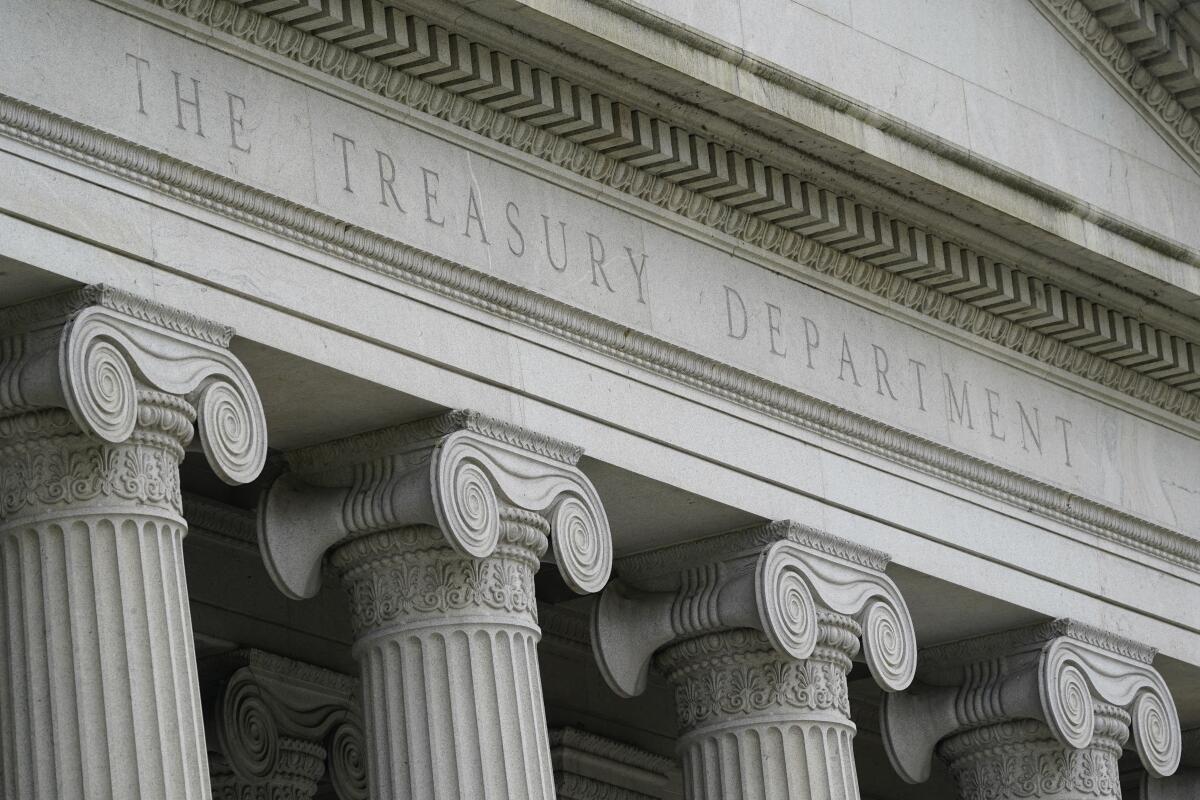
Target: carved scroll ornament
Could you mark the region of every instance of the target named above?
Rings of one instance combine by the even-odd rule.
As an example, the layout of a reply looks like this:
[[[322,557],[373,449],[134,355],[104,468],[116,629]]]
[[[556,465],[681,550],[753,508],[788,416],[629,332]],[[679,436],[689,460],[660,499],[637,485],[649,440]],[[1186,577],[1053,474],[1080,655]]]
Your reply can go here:
[[[793,659],[807,659],[818,644],[818,610],[847,616],[861,625],[866,659],[879,686],[890,693],[907,687],[915,674],[917,649],[911,617],[895,584],[881,571],[887,557],[851,545],[841,550],[828,546],[841,540],[801,528],[793,522],[779,522],[760,529],[717,537],[732,544],[740,538],[745,542],[733,556],[696,565],[684,564],[679,585],[672,591],[642,590],[617,580],[600,596],[592,620],[596,658],[603,676],[615,692],[627,698],[643,692],[654,653],[676,639],[724,629],[751,628],[761,631],[779,652]],[[876,562],[848,557],[869,552]],[[668,564],[673,558],[664,552],[657,560]],[[808,546],[820,541],[825,549]],[[764,545],[761,540],[778,539]]]
[[[220,658],[240,665],[220,681],[210,701],[209,745],[215,745],[231,778],[223,780],[214,775],[214,789],[240,799],[248,788],[266,790],[254,796],[311,798],[316,791],[316,780],[326,773],[339,800],[367,800],[366,748],[353,679],[260,651],[247,651]]]
[[[311,597],[319,590],[324,552],[348,536],[413,525],[437,527],[456,552],[479,559],[493,554],[500,538],[501,504],[541,516],[549,523],[555,560],[566,583],[579,593],[597,592],[608,580],[612,562],[611,537],[603,505],[592,484],[574,464],[580,451],[527,432],[471,412],[454,412],[431,421],[338,444],[336,449],[348,453],[359,445],[362,462],[316,479],[335,485],[318,485],[292,472],[277,481],[259,507],[260,541],[266,566],[282,592],[295,599]],[[363,455],[381,447],[391,452],[371,457]],[[296,462],[310,464],[308,455],[301,455]],[[336,459],[327,447],[323,455]]]
[[[1123,641],[1063,619],[1047,627],[1064,632],[1045,641],[1028,644],[992,656],[976,659],[961,667],[961,682],[951,685],[919,685],[907,693],[885,696],[881,710],[881,724],[885,746],[895,770],[909,783],[921,783],[929,778],[931,760],[937,743],[956,731],[1009,720],[1030,719],[1044,723],[1058,742],[1074,751],[1090,746],[1097,733],[1096,704],[1105,704],[1129,713],[1137,753],[1149,774],[1156,776],[1171,775],[1179,765],[1181,750],[1180,723],[1172,696],[1161,676],[1148,664],[1152,653],[1130,647],[1120,653],[1113,645]]]
[[[226,349],[233,331],[107,287],[94,286],[9,310],[0,315],[0,329],[15,329],[16,335],[3,342],[11,357],[0,359],[0,413],[8,414],[43,408],[65,408],[83,433],[113,444],[127,441],[143,416],[156,414],[139,396],[149,390],[185,400],[195,410],[200,439],[209,463],[222,480],[232,484],[248,483],[259,474],[266,458],[267,438],[265,418],[260,399],[244,366]]]

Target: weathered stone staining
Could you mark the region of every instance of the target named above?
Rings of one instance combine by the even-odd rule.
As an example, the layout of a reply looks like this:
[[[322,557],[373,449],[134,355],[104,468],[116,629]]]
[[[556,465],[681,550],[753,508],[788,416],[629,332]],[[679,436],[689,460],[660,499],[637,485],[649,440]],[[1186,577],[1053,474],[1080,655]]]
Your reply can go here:
[[[552,540],[555,563],[567,584],[579,592],[596,592],[606,583],[611,567],[611,539],[602,503],[590,483],[575,466],[582,452],[571,445],[468,411],[456,413],[294,452],[289,457],[293,472],[279,479],[260,503],[259,534],[266,563],[278,586],[292,597],[309,597],[317,590],[325,557],[347,591],[355,635],[354,655],[361,666],[371,797],[457,797],[554,798],[554,787],[536,651],[538,635],[533,577]]]
[[[186,527],[182,517],[178,468],[196,426],[211,469],[231,484],[252,481],[264,464],[267,434],[262,407],[249,375],[226,348],[233,332],[184,313],[108,288],[95,286],[0,311],[0,548],[0,736],[6,797],[165,798],[209,800],[210,790],[182,548]]]
[[[855,727],[851,721],[846,679],[862,638],[865,658],[878,685],[889,693],[907,688],[916,669],[916,641],[906,605],[885,572],[887,556],[790,522],[778,522],[623,559],[618,565],[620,579],[604,591],[593,613],[592,640],[601,673],[616,693],[629,697],[643,692],[652,659],[673,685],[681,734],[678,745],[688,800],[717,800],[737,791],[745,798],[812,797],[821,800],[857,800],[859,792],[852,745]]]
[[[920,683],[908,692],[885,696],[881,720],[885,745],[893,766],[904,780],[918,784],[928,778],[934,752],[947,763],[964,800],[986,797],[1002,800],[1030,797],[1076,798],[1083,795],[1110,798],[1122,797],[1117,759],[1131,734],[1142,764],[1151,776],[1170,776],[1179,765],[1182,745],[1177,710],[1165,682],[1150,665],[1154,650],[1066,619],[1010,632],[971,639],[921,651]]]

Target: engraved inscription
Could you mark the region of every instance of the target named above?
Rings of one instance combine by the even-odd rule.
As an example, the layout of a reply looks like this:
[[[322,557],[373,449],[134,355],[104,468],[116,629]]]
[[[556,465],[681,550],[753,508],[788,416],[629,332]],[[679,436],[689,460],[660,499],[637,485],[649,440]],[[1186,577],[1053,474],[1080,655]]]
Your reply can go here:
[[[245,153],[251,153],[250,133],[246,124],[247,103],[243,96],[223,87],[215,89],[211,86],[203,86],[200,78],[169,67],[156,69],[150,60],[126,51],[125,59],[131,73],[133,105],[140,116],[157,118],[161,114],[169,114],[177,130],[193,133],[197,137],[206,138],[211,134],[214,121],[219,120],[224,127],[229,148]],[[204,133],[207,119],[209,134]]]
[[[796,364],[792,382],[802,386],[813,381],[836,381],[861,393],[870,393],[906,408],[910,414],[942,414],[948,426],[1056,461],[1064,467],[1072,467],[1074,421],[1035,402],[1006,393],[1003,386],[995,387],[967,378],[950,369],[931,371],[927,355],[901,351],[896,345],[868,339],[851,330],[840,330],[766,299],[759,304],[761,323],[756,329],[751,323],[754,300],[747,300],[746,291],[727,284],[722,286],[724,317],[718,324],[725,337],[755,347],[785,362]]]
[[[477,134],[352,89],[311,85],[101,5],[65,0],[102,33],[107,47],[74,53],[65,23],[18,3],[7,6],[29,35],[0,57],[11,97],[67,117],[374,235],[383,236],[628,329],[634,354],[643,346],[632,337],[645,333],[676,352],[688,375],[718,370],[721,386],[744,382],[731,368],[779,385],[779,406],[795,404],[834,436],[853,435],[860,426],[839,408],[1153,521],[1193,531],[1200,507],[1194,430],[1003,348],[967,340],[951,328],[889,308],[874,295],[862,295],[705,225],[635,199],[556,165],[553,159],[529,158]],[[70,74],[48,73],[30,53],[60,54]],[[286,282],[291,277],[249,264],[246,279]],[[768,391],[769,384],[746,380],[749,392]]]

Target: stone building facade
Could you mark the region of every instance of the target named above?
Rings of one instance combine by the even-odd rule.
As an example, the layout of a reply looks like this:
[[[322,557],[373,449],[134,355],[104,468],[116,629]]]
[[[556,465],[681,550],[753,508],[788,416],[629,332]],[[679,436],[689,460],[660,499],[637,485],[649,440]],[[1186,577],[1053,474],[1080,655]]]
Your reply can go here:
[[[950,800],[1200,798],[1200,3],[1154,0],[0,0],[0,795],[4,798],[470,800]]]

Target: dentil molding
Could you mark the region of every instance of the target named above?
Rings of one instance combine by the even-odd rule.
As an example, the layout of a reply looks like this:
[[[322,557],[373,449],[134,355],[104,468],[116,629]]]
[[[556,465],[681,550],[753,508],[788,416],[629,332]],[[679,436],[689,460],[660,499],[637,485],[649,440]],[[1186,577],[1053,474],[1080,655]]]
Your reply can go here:
[[[1133,548],[1193,568],[1200,567],[1200,544],[1190,537],[873,420],[527,290],[273,196],[157,152],[0,95],[0,131],[23,140],[330,253],[380,273],[433,290],[507,318],[517,320],[831,438],[902,463]],[[855,256],[841,255],[819,243],[752,218],[625,163],[490,108],[264,16],[214,0],[166,4],[220,30],[268,46],[392,100],[396,100],[690,216],[795,257],[822,273],[838,276],[950,323],[1189,419],[1200,419],[1200,398],[1032,330],[1009,323],[945,295],[935,295],[899,275],[889,277]],[[1114,320],[1068,299],[1063,306],[1086,320]]]
[[[1200,105],[1200,54],[1168,18],[1151,2],[1114,3],[1103,0],[1031,0],[1070,41],[1076,44],[1107,80],[1140,111],[1142,115],[1192,168],[1200,173],[1200,118],[1196,113]]]

